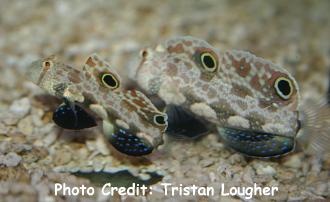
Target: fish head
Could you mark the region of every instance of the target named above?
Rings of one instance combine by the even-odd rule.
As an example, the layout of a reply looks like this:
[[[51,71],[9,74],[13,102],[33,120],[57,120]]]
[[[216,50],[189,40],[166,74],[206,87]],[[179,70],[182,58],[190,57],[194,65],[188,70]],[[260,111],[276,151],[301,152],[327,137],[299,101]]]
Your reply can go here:
[[[47,80],[51,75],[54,70],[54,67],[56,70],[56,57],[54,56],[49,56],[49,57],[37,60],[33,62],[28,66],[26,76],[30,81],[38,85],[47,81]]]

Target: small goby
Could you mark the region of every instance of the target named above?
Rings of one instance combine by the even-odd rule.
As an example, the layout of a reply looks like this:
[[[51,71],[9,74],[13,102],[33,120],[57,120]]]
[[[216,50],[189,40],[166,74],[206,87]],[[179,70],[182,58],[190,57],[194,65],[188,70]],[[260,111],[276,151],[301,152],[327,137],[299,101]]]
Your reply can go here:
[[[59,107],[53,117],[56,123],[64,124],[65,120],[70,119],[66,124],[66,128],[70,128],[67,123],[73,122],[71,116],[78,120],[85,120],[88,126],[94,125],[87,116],[84,107],[88,107],[99,117],[103,120],[103,130],[105,135],[111,144],[118,150],[123,153],[130,155],[137,156],[149,154],[158,146],[163,143],[163,134],[167,126],[167,116],[158,110],[143,93],[135,90],[122,90],[119,75],[104,61],[94,54],[88,58],[83,67],[79,69],[70,66],[60,62],[53,56],[33,62],[28,68],[27,77],[33,82],[50,94],[65,99],[65,104]],[[76,125],[80,126],[81,122]],[[72,127],[73,129],[77,126]]]

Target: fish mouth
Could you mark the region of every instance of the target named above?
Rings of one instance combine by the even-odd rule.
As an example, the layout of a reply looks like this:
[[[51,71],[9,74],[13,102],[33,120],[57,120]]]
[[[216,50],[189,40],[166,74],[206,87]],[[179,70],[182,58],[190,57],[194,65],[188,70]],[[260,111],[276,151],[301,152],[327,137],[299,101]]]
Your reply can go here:
[[[294,150],[295,146],[295,138],[281,135],[257,131],[242,129],[223,127],[219,127],[218,131],[225,144],[235,150],[245,155],[253,157],[278,157],[286,154]]]

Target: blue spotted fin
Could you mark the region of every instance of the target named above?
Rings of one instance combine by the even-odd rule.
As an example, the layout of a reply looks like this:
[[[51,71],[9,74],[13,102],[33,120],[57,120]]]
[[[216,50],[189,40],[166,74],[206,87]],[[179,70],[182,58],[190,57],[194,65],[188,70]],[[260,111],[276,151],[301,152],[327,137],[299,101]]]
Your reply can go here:
[[[128,155],[135,156],[140,156],[149,154],[154,150],[153,146],[143,139],[131,133],[131,131],[125,129],[117,126],[116,128],[115,126],[114,132],[108,138],[108,140],[114,148],[115,148],[120,152]]]
[[[218,128],[218,132],[224,141],[226,145],[241,153],[242,153],[248,156],[257,157],[274,157],[282,155],[294,150],[295,142],[294,138],[290,137],[280,136],[268,133],[251,131],[231,128]]]
[[[195,138],[199,137],[204,134],[205,134],[210,131],[209,130],[206,124],[195,116],[184,109],[181,106],[170,105],[166,106],[166,113],[168,117],[168,126],[166,132],[166,134],[177,138]]]
[[[92,127],[97,126],[97,124],[93,116],[86,112],[83,108],[76,104],[67,102],[65,102],[62,104],[54,111],[53,116],[53,121],[60,127],[65,129],[78,130],[79,130]]]

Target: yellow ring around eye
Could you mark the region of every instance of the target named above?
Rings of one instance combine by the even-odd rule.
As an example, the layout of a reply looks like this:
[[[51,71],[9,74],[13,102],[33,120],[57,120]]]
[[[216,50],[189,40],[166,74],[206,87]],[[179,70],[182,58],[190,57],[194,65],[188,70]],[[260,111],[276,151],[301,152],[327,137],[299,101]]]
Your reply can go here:
[[[111,89],[117,89],[119,86],[119,80],[112,74],[108,73],[105,73],[101,76],[101,80],[103,84],[107,87]]]
[[[284,77],[280,77],[278,78],[277,78],[274,85],[276,92],[282,99],[286,100],[290,99],[291,96],[293,92],[293,88],[291,80],[288,79]]]
[[[154,123],[159,126],[162,126],[167,125],[167,115],[161,115],[157,114],[159,115],[155,115],[153,118]]]
[[[200,57],[201,62],[204,69],[210,72],[214,72],[216,70],[218,63],[217,65],[217,61],[216,59],[211,53],[207,52],[203,53],[202,53]]]

